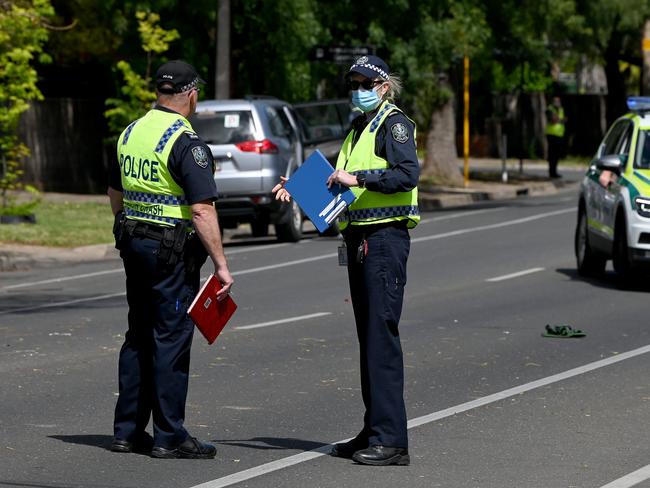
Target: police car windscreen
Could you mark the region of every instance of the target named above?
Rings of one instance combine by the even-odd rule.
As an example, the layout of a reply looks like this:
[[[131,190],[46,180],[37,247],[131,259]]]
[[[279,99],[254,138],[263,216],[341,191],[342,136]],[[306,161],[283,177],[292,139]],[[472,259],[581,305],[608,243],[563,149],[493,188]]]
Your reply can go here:
[[[252,115],[250,111],[202,111],[194,114],[190,120],[192,126],[197,133],[206,143],[215,145],[234,144],[255,139]]]
[[[637,149],[634,164],[634,169],[650,170],[650,130],[640,130],[638,136]]]

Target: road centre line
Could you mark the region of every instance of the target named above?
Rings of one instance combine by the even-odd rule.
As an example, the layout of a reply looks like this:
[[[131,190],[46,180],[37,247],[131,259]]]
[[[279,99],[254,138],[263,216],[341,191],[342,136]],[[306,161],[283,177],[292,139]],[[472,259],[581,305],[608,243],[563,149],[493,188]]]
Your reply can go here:
[[[233,328],[236,330],[247,330],[260,328],[288,323],[316,318],[331,315],[331,312],[321,312],[317,313],[299,316],[255,324],[252,325],[240,326]]]
[[[601,487],[602,488],[629,488],[634,486],[650,478],[650,465],[648,465],[623,477],[613,481]]]
[[[420,224],[423,224],[438,221],[448,220],[465,217],[469,217],[480,214],[501,211],[505,210],[508,207],[498,207],[494,208],[484,209],[472,211],[462,212],[434,217],[420,220]]]
[[[436,412],[413,419],[408,422],[408,429],[412,429],[471,410],[490,404],[546,386],[609,366],[650,352],[650,344],[642,347],[587,364],[553,375],[508,389]],[[222,488],[305,462],[319,457],[328,454],[334,444],[330,444],[314,450],[304,452],[241,471],[191,487],[192,488]],[[635,481],[635,484],[650,477],[650,468],[647,467],[617,481],[622,481],[629,477],[629,481]],[[610,484],[601,488],[628,488],[634,484]],[[345,442],[350,439],[346,439],[335,442]]]
[[[76,275],[67,276],[31,282],[22,283],[0,287],[0,291],[23,288],[32,286],[62,282],[123,272],[123,268],[114,269]],[[420,224],[431,223],[429,222],[448,220],[485,213],[505,210],[507,207],[496,207],[498,208],[483,209],[474,211],[462,212],[425,219],[421,220]],[[275,243],[277,244],[255,246],[242,249],[235,249],[231,250],[227,248],[225,254],[227,256],[262,250],[269,250],[290,245],[289,243]]]
[[[577,211],[577,209],[572,207],[555,211],[542,213],[531,216],[493,224],[488,224],[481,226],[469,228],[428,236],[424,236],[412,239],[410,243],[415,243],[457,236],[480,231],[500,228],[529,222],[552,216],[554,216]]]
[[[31,282],[22,283],[0,287],[0,291],[23,288],[38,285],[57,283],[74,280],[124,272],[123,267],[114,269],[61,277]],[[227,247],[225,252],[226,256],[262,250],[273,249],[280,247],[284,247],[289,245],[289,243],[278,243],[276,244],[255,246],[247,248],[230,250]]]
[[[537,268],[532,268],[500,276],[487,279],[484,281],[491,282],[498,282],[530,274],[538,272],[545,270],[545,268],[541,267],[535,267]]]
[[[537,214],[527,217],[491,224],[461,229],[454,231],[415,238],[410,241],[416,243],[458,236],[461,235],[526,223],[544,218],[577,211],[574,207],[565,209]],[[238,276],[283,268],[316,261],[334,258],[339,253],[329,253],[325,254],[297,260],[232,272],[232,276]],[[0,311],[0,315],[3,315],[16,312],[29,311],[68,305],[71,304],[116,297],[127,295],[123,292],[114,294],[91,297],[65,302],[61,302],[4,311]]]

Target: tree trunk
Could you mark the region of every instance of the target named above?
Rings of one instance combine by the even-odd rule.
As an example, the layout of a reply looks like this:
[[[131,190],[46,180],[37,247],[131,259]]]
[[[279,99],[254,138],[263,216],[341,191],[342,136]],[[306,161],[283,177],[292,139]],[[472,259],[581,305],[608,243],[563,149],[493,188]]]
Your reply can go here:
[[[230,0],[219,0],[217,25],[216,48],[215,99],[229,99],[231,94],[230,83],[230,33],[231,15]]]
[[[430,126],[426,136],[426,154],[422,172],[423,178],[429,178],[436,184],[456,186],[462,186],[464,181],[458,166],[458,157],[455,140],[456,134],[455,125],[454,100],[452,96],[442,107],[433,112],[430,122]]]
[[[642,58],[643,62],[642,77],[642,87],[641,94],[646,96],[650,95],[650,19],[645,21],[643,32],[642,45]]]

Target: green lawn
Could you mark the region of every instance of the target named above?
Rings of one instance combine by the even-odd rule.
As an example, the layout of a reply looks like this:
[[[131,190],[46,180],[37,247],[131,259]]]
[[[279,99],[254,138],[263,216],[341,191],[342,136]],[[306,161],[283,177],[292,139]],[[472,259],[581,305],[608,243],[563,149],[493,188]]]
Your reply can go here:
[[[37,224],[0,224],[0,243],[28,244],[48,246],[71,247],[103,243],[111,243],[113,239],[112,233],[113,217],[108,203],[90,203],[52,202],[44,201],[35,210]]]

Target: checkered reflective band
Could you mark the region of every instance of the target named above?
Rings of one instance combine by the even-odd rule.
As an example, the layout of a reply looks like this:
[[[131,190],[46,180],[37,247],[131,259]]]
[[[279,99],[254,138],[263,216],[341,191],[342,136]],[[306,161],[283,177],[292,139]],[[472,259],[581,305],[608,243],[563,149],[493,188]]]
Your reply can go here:
[[[185,222],[189,227],[191,224],[191,220],[166,217],[159,216],[137,211],[125,207],[124,209],[127,217],[148,219],[170,224],[175,225],[180,222]]]
[[[375,117],[372,121],[370,125],[370,131],[371,133],[375,131],[379,126],[382,118],[385,113],[389,110],[396,107],[396,106],[389,103],[384,106],[384,107]]]
[[[134,126],[138,121],[139,119],[133,122],[126,128],[124,136],[122,141],[122,145],[124,145],[126,144],[128,140],[132,130]]]
[[[162,153],[167,143],[174,133],[178,131],[180,128],[185,127],[184,120],[179,119],[173,123],[164,133],[157,145],[155,149],[155,153]]]
[[[356,63],[351,66],[351,70],[358,66],[359,67],[369,68],[370,69],[376,72],[386,80],[390,79],[389,78],[389,74],[378,66],[368,63],[359,63],[361,62],[358,62],[363,60],[363,58],[359,58]]]
[[[389,217],[408,216],[414,216],[419,215],[419,211],[418,206],[397,206],[393,207],[383,207],[363,209],[353,210],[348,211],[346,215],[342,217],[343,221],[347,221],[349,217],[353,221],[358,221],[368,219],[380,219]]]
[[[350,174],[355,176],[361,174],[367,174],[365,175],[374,174],[380,175],[384,173],[385,173],[385,169],[375,169],[371,170],[362,170],[354,171],[350,172]]]
[[[189,205],[189,203],[184,196],[160,195],[134,191],[129,190],[125,190],[123,195],[124,199],[132,201],[155,204],[172,205]]]

